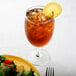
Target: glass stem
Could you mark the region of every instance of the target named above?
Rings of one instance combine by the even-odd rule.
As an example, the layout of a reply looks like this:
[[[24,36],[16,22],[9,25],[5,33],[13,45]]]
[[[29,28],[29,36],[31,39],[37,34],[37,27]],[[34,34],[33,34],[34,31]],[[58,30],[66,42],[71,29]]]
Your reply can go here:
[[[40,58],[38,57],[40,57],[39,48],[36,48],[36,57]]]

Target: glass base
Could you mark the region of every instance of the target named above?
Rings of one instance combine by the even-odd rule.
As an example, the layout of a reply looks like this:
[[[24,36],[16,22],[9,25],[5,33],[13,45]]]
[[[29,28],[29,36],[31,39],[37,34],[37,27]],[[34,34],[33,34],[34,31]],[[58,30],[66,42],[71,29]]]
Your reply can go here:
[[[49,54],[45,49],[39,49],[41,48],[37,49],[39,50],[35,49],[32,51],[31,50],[29,57],[28,55],[28,60],[34,65],[35,65],[40,72],[41,72],[41,76],[43,76],[42,73],[44,74],[48,65],[50,65],[51,60]],[[37,51],[36,52],[36,50],[37,50]],[[43,73],[43,71],[44,71],[44,72]]]

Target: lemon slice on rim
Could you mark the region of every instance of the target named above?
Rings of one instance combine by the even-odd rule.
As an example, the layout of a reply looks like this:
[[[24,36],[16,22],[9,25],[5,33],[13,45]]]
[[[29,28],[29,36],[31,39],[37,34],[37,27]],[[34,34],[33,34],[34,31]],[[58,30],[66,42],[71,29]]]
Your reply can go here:
[[[48,17],[55,17],[59,16],[62,11],[62,9],[61,5],[55,2],[51,2],[47,4],[46,4],[43,9],[43,14]]]

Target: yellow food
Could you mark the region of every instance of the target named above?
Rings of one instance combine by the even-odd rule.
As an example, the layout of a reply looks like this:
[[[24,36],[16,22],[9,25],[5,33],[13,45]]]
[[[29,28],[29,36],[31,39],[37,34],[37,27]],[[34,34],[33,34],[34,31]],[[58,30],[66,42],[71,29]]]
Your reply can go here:
[[[46,7],[45,5],[43,9],[43,14],[48,17],[55,17],[59,16],[62,11],[61,5],[55,2],[51,2],[47,4],[46,3]]]
[[[26,71],[24,69],[24,65],[16,65],[16,71],[19,72]]]

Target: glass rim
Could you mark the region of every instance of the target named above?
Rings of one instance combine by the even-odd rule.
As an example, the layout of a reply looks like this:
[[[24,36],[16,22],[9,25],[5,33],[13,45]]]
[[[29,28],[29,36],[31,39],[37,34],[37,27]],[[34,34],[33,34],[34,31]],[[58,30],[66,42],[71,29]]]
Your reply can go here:
[[[45,6],[41,5],[43,6],[39,5],[34,5],[36,6],[29,7],[26,12],[26,13],[30,10],[36,8],[43,8]],[[51,22],[54,18],[53,17],[48,20],[44,22],[40,22],[37,24],[35,25],[41,24],[45,24]],[[26,19],[33,24],[35,24],[35,22],[34,22],[29,19],[28,18],[26,14],[25,20]]]

